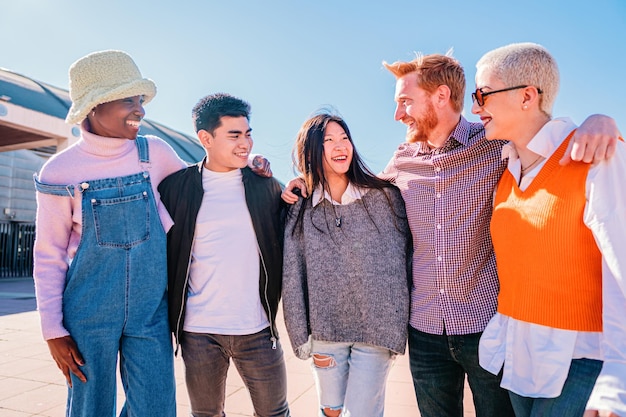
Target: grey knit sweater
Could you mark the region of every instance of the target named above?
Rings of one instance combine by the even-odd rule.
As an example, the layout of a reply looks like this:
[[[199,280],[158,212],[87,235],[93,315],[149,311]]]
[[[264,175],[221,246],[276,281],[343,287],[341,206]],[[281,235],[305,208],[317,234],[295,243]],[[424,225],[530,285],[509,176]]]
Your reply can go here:
[[[326,198],[313,208],[310,199],[301,199],[291,208],[285,232],[282,299],[286,326],[295,355],[303,359],[309,356],[306,346],[308,338],[304,292],[305,278],[308,284],[311,334],[314,340],[337,342],[359,342],[386,348],[398,353],[404,353],[406,343],[409,312],[409,286],[407,276],[410,254],[410,238],[403,200],[395,186],[385,190],[393,209],[382,191],[371,189],[359,200],[339,207],[338,213]],[[303,230],[292,233],[301,204],[307,205],[303,218]],[[335,226],[335,218],[341,212],[341,227]]]

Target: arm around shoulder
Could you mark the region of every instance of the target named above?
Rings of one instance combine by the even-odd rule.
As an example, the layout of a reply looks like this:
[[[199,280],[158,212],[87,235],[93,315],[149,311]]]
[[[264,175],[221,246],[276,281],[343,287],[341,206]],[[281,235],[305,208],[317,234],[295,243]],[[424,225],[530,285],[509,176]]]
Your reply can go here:
[[[572,161],[582,161],[587,163],[596,162],[612,158],[615,152],[616,144],[618,140],[622,140],[622,136],[614,119],[604,115],[596,114],[588,117],[576,131],[560,163],[564,165]]]
[[[178,206],[179,199],[184,198],[181,194],[185,188],[183,184],[188,173],[187,172],[191,167],[187,168],[184,168],[170,174],[161,181],[157,187],[159,192],[161,201],[171,216],[174,218],[176,209]]]

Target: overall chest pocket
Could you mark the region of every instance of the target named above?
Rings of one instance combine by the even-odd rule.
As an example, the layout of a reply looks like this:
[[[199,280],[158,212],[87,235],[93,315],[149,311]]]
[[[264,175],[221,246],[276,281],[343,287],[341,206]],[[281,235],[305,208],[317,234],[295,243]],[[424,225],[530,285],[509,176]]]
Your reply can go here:
[[[96,238],[98,246],[122,248],[128,249],[150,238],[150,204],[148,192],[143,192],[122,197],[108,198],[94,198],[90,200],[94,219]]]

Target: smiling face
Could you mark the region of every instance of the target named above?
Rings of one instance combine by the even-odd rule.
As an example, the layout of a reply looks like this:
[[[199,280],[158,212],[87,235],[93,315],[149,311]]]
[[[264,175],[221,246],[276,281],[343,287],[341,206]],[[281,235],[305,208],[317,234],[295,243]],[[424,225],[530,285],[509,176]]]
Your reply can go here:
[[[221,125],[214,130],[213,135],[205,130],[199,130],[198,136],[207,153],[207,157],[208,161],[205,166],[212,171],[219,172],[226,172],[245,167],[252,148],[253,142],[251,135],[251,130],[247,117],[236,117],[224,116],[220,118]]]
[[[396,100],[395,120],[399,121],[407,126],[406,138],[408,142],[423,142],[429,140],[431,134],[439,122],[432,100],[432,95],[425,90],[419,87],[417,81],[418,73],[412,72],[398,78],[396,85],[395,101]]]
[[[327,124],[324,134],[323,143],[323,163],[324,175],[328,181],[333,176],[346,177],[352,161],[353,151],[353,146],[346,132],[337,122],[332,121]]]
[[[480,107],[475,100],[472,106],[472,113],[479,116],[485,129],[485,135],[487,139],[499,139],[510,140],[516,137],[516,132],[520,127],[521,114],[524,110],[523,104],[524,94],[524,89],[517,89],[495,93],[484,98],[484,105]],[[493,75],[491,71],[487,69],[482,69],[477,72],[476,77],[476,87],[481,88],[484,93],[504,89],[510,87]]]
[[[143,107],[143,96],[134,96],[98,105],[93,111],[89,113],[88,118],[90,125],[90,131],[97,135],[105,137],[117,138],[136,139],[139,129],[141,121],[145,115],[145,111]]]

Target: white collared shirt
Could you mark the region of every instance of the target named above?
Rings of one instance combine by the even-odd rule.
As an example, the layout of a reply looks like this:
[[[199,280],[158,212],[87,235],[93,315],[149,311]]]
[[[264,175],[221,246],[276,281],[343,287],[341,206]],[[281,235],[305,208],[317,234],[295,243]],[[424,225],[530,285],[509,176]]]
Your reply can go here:
[[[621,184],[626,175],[626,146],[620,142],[616,155],[610,160],[593,165],[589,171],[586,183],[586,204],[584,214],[584,222],[591,230],[602,254],[604,321],[604,341],[601,333],[569,331],[520,321],[498,313],[490,321],[481,338],[479,349],[479,359],[482,367],[496,375],[503,367],[502,387],[523,396],[550,398],[559,396],[568,373],[571,360],[577,358],[613,360],[619,363],[616,367],[604,365],[599,385],[606,370],[609,374],[602,393],[613,398],[620,395],[626,396],[626,285],[626,188]],[[560,118],[548,122],[528,144],[528,149],[548,159],[576,125],[569,118]],[[508,169],[518,181],[522,190],[527,188],[545,164],[545,160],[523,176],[520,183],[521,165],[517,153],[511,144],[503,148],[502,156],[509,158]],[[616,316],[607,318],[607,312]],[[609,396],[606,390],[614,390]],[[602,341],[604,350],[599,349]]]
[[[334,201],[331,196],[327,191],[322,189],[321,185],[318,185],[314,190],[312,196],[312,203],[313,207],[321,203],[324,198],[335,205],[344,205],[349,204],[362,198],[369,190],[356,186],[351,183],[349,183],[341,198],[341,201],[339,202]]]

